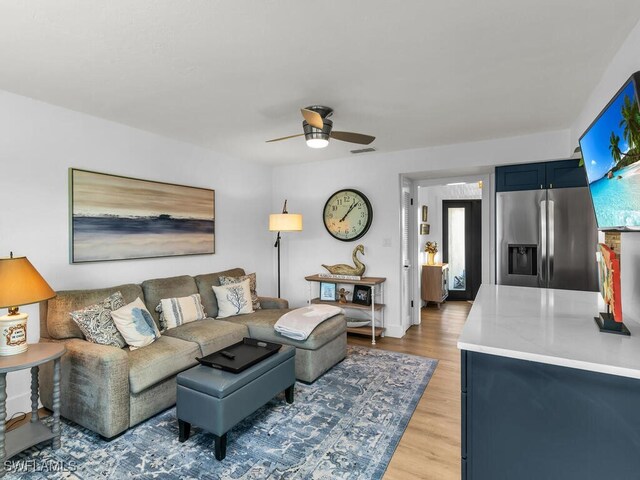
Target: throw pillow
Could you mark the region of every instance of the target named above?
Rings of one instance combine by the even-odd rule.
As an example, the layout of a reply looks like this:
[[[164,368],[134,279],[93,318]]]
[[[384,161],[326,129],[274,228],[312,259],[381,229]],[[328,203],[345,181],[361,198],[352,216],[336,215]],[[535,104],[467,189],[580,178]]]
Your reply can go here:
[[[155,312],[159,313],[159,324],[161,333],[165,332],[167,328],[166,323],[166,321],[163,314],[162,307],[162,303],[161,300],[155,308]]]
[[[211,286],[216,296],[219,311],[217,318],[219,319],[237,315],[252,313],[253,312],[250,288],[250,280],[247,279],[242,282],[228,285],[216,286]]]
[[[257,294],[256,287],[257,284],[256,273],[252,273],[250,274],[236,277],[224,276],[220,276],[219,281],[221,285],[227,285],[241,282],[249,278],[250,284],[250,290],[253,308],[255,310],[261,309],[261,305]]]
[[[134,301],[112,312],[111,315],[119,332],[121,333],[131,350],[146,346],[152,343],[160,337],[160,333],[151,315],[143,302],[139,297]]]
[[[125,340],[118,330],[111,316],[111,312],[124,306],[125,302],[122,294],[118,291],[105,299],[101,302],[70,313],[72,319],[78,326],[88,341],[98,344],[114,346],[122,349],[126,344]]]
[[[161,326],[164,322],[164,328],[169,329],[174,328],[183,324],[206,318],[206,313],[202,304],[200,294],[193,294],[186,297],[177,298],[161,299],[160,303],[161,313]]]

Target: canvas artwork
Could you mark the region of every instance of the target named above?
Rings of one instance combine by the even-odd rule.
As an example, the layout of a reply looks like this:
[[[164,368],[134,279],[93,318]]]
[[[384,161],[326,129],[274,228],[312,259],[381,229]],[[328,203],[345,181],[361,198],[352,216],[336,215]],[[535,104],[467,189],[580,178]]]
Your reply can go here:
[[[157,182],[74,169],[70,169],[71,251],[71,262],[76,263],[197,254],[213,254],[215,250],[215,190]]]

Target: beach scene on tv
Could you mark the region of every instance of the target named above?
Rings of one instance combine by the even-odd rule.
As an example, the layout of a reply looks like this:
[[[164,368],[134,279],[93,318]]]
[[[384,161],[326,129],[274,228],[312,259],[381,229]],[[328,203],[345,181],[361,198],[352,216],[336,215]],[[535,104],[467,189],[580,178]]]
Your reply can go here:
[[[640,112],[634,84],[630,81],[580,140],[580,144],[587,174],[599,229],[616,228],[640,228]]]

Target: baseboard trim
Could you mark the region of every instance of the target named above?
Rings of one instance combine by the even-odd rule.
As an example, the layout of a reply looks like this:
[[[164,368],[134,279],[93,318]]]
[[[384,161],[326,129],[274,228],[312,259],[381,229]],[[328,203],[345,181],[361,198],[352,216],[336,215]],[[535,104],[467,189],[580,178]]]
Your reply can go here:
[[[393,325],[389,326],[385,326],[385,336],[396,338],[401,338],[403,337],[405,333],[404,328],[400,325]]]
[[[19,412],[23,412],[29,414],[31,411],[31,403],[30,392],[26,392],[21,394],[6,398],[6,411],[7,415],[6,420],[8,421],[11,417],[13,415]],[[39,407],[43,406],[39,401]]]

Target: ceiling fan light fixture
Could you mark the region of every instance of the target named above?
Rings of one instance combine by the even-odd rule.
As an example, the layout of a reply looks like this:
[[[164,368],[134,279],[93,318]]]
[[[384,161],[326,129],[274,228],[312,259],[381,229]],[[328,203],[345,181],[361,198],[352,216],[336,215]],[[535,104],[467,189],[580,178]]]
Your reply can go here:
[[[331,120],[324,118],[323,121],[323,128],[319,129],[312,126],[305,121],[303,121],[303,130],[305,135],[305,139],[308,147],[316,149],[324,148],[328,146],[333,124]]]
[[[304,135],[308,147],[318,149],[327,147],[331,138],[339,141],[365,145],[369,145],[375,140],[374,136],[367,135],[359,133],[344,131],[332,131],[333,123],[328,117],[332,116],[333,110],[328,107],[318,105],[314,105],[300,109],[304,119],[302,123],[304,134],[291,135],[265,141],[268,143],[276,142]]]
[[[328,139],[322,138],[307,138],[306,141],[307,146],[311,148],[318,149],[327,147],[329,143]]]

